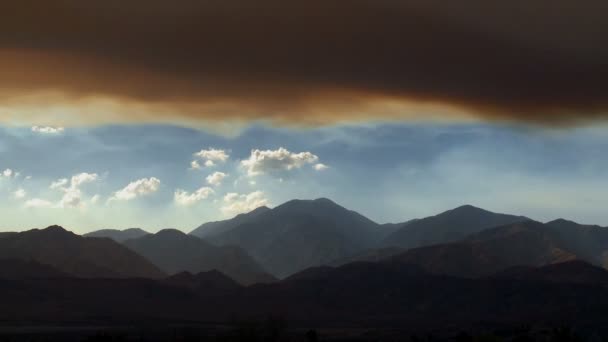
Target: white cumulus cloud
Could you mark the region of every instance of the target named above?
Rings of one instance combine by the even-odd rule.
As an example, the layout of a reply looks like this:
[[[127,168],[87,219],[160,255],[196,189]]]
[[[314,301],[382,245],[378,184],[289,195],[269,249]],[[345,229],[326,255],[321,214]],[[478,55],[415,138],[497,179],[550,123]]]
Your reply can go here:
[[[161,183],[159,179],[154,177],[145,178],[134,181],[129,184],[124,188],[116,192],[110,200],[118,200],[127,201],[132,200],[140,196],[148,195],[158,191]]]
[[[223,205],[220,210],[226,215],[237,215],[237,214],[249,212],[259,207],[263,206],[268,205],[268,201],[262,191],[257,191],[247,194],[229,193],[224,196],[223,201]]]
[[[256,149],[251,151],[251,155],[248,159],[241,161],[241,165],[246,169],[249,176],[255,176],[263,174],[283,171],[287,171],[299,168],[307,164],[311,164],[317,162],[319,157],[310,152],[293,153],[282,147],[276,150],[262,150]]]
[[[206,177],[206,179],[207,183],[214,186],[218,186],[221,185],[222,182],[228,175],[222,172],[214,172],[214,173]]]
[[[66,186],[68,182],[68,180],[67,178],[63,178],[56,181],[52,182],[49,188],[52,189],[58,189],[62,188]]]
[[[318,163],[313,166],[313,168],[317,171],[321,171],[325,170],[329,168],[327,165],[320,163]]]
[[[197,160],[193,160],[191,163],[190,169],[193,170],[200,170],[202,168],[200,164]]]
[[[60,134],[64,132],[64,127],[60,127],[42,126],[34,126],[31,128],[32,132],[43,134]]]
[[[98,173],[85,173],[74,174],[69,180],[66,178],[59,179],[51,183],[49,187],[52,190],[56,190],[62,192],[63,194],[60,200],[55,203],[44,199],[36,198],[26,201],[24,206],[27,208],[47,208],[51,207],[56,208],[83,208],[85,204],[82,199],[83,195],[81,188],[81,186],[87,183],[91,183],[99,179]],[[27,193],[18,194],[24,196],[18,197],[17,193],[15,193],[15,197],[19,198],[24,198]]]
[[[212,167],[216,165],[216,162],[220,162],[224,163],[228,160],[230,156],[225,150],[211,148],[209,149],[204,149],[194,154],[194,156],[200,159],[204,162],[204,167]],[[200,163],[196,160],[191,162],[191,169],[201,169],[202,167]]]
[[[189,206],[194,204],[202,200],[207,199],[210,195],[214,194],[214,189],[207,187],[202,187],[194,192],[190,193],[184,190],[179,189],[175,191],[174,195],[174,199],[176,204],[184,206]]]
[[[57,206],[61,208],[79,208],[83,206],[82,199],[82,192],[80,188],[83,184],[90,183],[95,181],[100,177],[95,173],[80,173],[71,177],[68,185],[68,179],[60,179],[52,183],[50,187],[52,189],[56,189],[64,192],[62,197]]]
[[[76,188],[85,183],[89,183],[94,181],[98,179],[99,176],[97,174],[85,173],[81,173],[76,175],[72,176],[71,181],[71,186],[72,188]]]

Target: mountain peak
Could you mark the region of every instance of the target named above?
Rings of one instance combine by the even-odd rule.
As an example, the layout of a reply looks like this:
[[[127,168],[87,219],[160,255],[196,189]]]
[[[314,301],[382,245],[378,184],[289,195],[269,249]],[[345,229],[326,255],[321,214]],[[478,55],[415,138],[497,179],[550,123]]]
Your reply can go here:
[[[64,228],[58,225],[52,225],[44,229],[43,230],[43,231],[52,232],[66,232],[68,231]]]
[[[262,212],[266,211],[271,210],[270,208],[264,205],[265,206],[261,206],[256,208],[251,211],[252,212]]]
[[[242,217],[260,214],[271,210],[269,207],[265,206],[260,206],[248,212],[239,214],[235,217]]]
[[[52,236],[56,237],[63,236],[75,236],[77,235],[73,233],[58,225],[53,225],[46,228],[40,230],[40,233],[45,234],[44,236]]]
[[[167,237],[171,236],[172,237],[180,237],[185,236],[187,235],[183,232],[177,229],[171,228],[165,228],[167,229],[163,229],[157,232],[155,235],[159,236],[163,236]]]
[[[326,204],[337,205],[335,202],[327,198],[323,197],[315,199],[314,198],[313,202],[322,204]]]
[[[593,228],[602,228],[601,226],[597,225],[595,225],[581,224],[574,221],[569,220],[561,218],[557,218],[559,219],[556,219],[546,223],[547,226],[559,229],[572,229]]]
[[[295,199],[285,202],[274,209],[291,208],[308,208],[312,207],[335,208],[344,208],[332,200],[326,198],[319,198],[315,199]]]
[[[140,228],[126,228],[128,229],[123,229],[122,232],[131,232],[146,233],[146,234],[148,233],[144,230]]]
[[[446,213],[461,212],[471,212],[469,213],[478,212],[488,212],[490,211],[468,204],[464,204],[453,209],[446,211]]]
[[[576,223],[576,222],[562,218],[560,218],[547,222],[547,224],[558,223],[567,223],[569,224]]]

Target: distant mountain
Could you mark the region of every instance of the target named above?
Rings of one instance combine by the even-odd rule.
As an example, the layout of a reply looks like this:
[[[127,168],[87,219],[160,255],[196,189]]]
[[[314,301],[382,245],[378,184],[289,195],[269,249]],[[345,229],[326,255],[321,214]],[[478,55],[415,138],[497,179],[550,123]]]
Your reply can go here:
[[[213,271],[202,272],[195,274],[188,272],[182,272],[169,277],[165,281],[165,283],[190,289],[198,293],[213,293],[217,294],[224,293],[230,293],[242,288],[242,286],[238,283],[217,270],[211,270]]]
[[[265,213],[271,210],[271,209],[265,206],[257,208],[250,212],[237,215],[237,216],[229,220],[210,222],[203,224],[188,234],[196,236],[200,238],[210,238],[226,232],[232,229],[257,217],[261,214]]]
[[[51,266],[40,263],[33,260],[15,259],[0,259],[0,279],[36,279],[59,278],[64,278],[69,276],[69,275]]]
[[[608,228],[601,227],[596,225],[583,225],[575,222],[562,219],[558,219],[545,224],[554,234],[556,238],[560,240],[562,244],[566,246],[580,257],[592,263],[608,269]]]
[[[381,242],[381,246],[392,247],[400,247],[406,249],[457,241],[469,235],[483,230],[489,228],[529,220],[527,217],[495,213],[469,205],[465,205],[437,215],[417,220],[410,221],[404,224],[398,229],[388,236]]]
[[[101,237],[110,238],[116,241],[121,243],[127,240],[141,237],[149,234],[151,234],[139,228],[130,228],[125,230],[111,229],[105,229],[99,230],[82,235],[88,237]]]
[[[577,259],[577,255],[573,253],[556,238],[549,228],[541,223],[533,221],[526,221],[488,229],[470,236],[462,241],[416,248],[388,259],[389,260],[417,266],[431,273],[465,277],[477,277],[490,275],[515,266],[540,266]]]
[[[197,237],[189,235],[174,229],[166,229],[156,233],[125,241],[126,246],[150,260],[167,273],[173,274],[185,271],[196,273],[214,270],[218,270],[239,282],[246,285],[256,283],[273,282],[274,278],[270,275],[250,256],[242,248],[231,246],[215,246]]]
[[[348,256],[374,246],[382,235],[380,225],[353,211],[346,209],[327,199],[322,198],[314,200],[292,200],[270,210],[266,210],[250,215],[241,224],[224,223],[222,232],[206,238],[216,245],[235,245],[243,248],[273,274],[282,278],[306,268],[325,264],[337,259]]]
[[[407,249],[396,247],[386,247],[384,248],[380,248],[368,249],[350,256],[348,257],[338,259],[331,262],[328,265],[336,267],[355,262],[378,262],[399,254],[404,253]]]
[[[141,256],[112,240],[103,238],[88,238],[77,235],[58,226],[52,226],[41,230],[37,229],[11,234],[0,239],[0,259],[11,259],[32,260],[49,265],[60,271],[77,277],[96,278],[132,277],[159,278],[164,276],[163,272]]]
[[[498,278],[524,279],[530,281],[542,281],[564,283],[602,284],[608,287],[608,273],[605,268],[598,267],[581,260],[573,260],[560,263],[547,265],[539,268],[526,266],[521,266],[510,268],[493,276],[493,277]]]

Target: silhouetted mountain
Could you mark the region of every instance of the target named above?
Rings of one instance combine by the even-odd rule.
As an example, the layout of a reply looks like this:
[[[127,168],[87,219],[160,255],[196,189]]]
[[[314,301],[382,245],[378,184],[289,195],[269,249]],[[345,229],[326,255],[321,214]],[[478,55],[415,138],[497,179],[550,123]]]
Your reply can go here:
[[[165,276],[159,269],[141,256],[110,239],[102,238],[86,238],[67,231],[60,226],[52,226],[42,230],[36,229],[12,234],[0,239],[0,259],[13,259],[32,260],[49,265],[63,272],[79,277],[89,277],[93,278],[106,277],[136,277],[159,278]]]
[[[546,226],[541,223],[533,221],[527,221],[489,229],[472,235],[461,241],[452,243],[435,245],[412,249],[402,254],[390,258],[390,260],[419,266],[429,272],[454,276],[475,277],[493,274],[514,266],[539,266],[576,259],[578,257],[560,242]]]
[[[154,234],[148,235],[135,239],[125,241],[125,245],[150,260],[167,273],[173,274],[184,271],[195,273],[214,270],[218,270],[239,282],[246,285],[256,283],[271,282],[276,280],[270,275],[250,256],[242,248],[231,246],[215,246],[203,240],[174,229],[166,229]]]
[[[493,276],[497,278],[510,278],[541,281],[567,283],[603,284],[608,286],[608,272],[604,269],[581,260],[574,260],[547,265],[538,268],[526,266],[520,266],[507,269]]]
[[[489,228],[512,223],[525,221],[529,219],[522,216],[518,216],[495,213],[469,205],[465,205],[437,215],[417,220],[407,222],[402,227],[386,237],[380,245],[385,246],[399,247],[407,249],[437,244],[457,241],[469,235],[483,230]]]
[[[51,266],[40,263],[33,260],[15,259],[0,259],[0,279],[6,279],[51,278],[64,278],[70,276],[63,272],[62,272]]]
[[[240,214],[231,219],[227,220],[211,222],[205,223],[200,226],[188,234],[196,236],[200,238],[209,238],[215,236],[233,229],[239,225],[247,222],[266,212],[272,210],[266,206],[262,206],[257,208],[250,212],[246,213]]]
[[[276,284],[253,288],[247,291],[248,305],[274,312],[284,312],[299,318],[313,317],[320,321],[330,322],[335,319],[356,321],[367,326],[379,323],[388,326],[444,327],[450,325],[462,328],[484,321],[485,326],[513,324],[527,324],[543,322],[550,325],[573,324],[590,320],[600,325],[606,322],[598,313],[608,305],[608,286],[597,286],[595,279],[607,276],[607,272],[600,269],[600,274],[592,276],[591,283],[581,282],[576,283],[555,281],[553,277],[545,278],[534,275],[519,277],[497,277],[469,279],[429,274],[417,267],[396,262],[367,263],[359,261],[336,268],[324,267],[304,271]],[[567,273],[572,264],[560,264],[530,272],[539,274],[550,273]]]
[[[185,273],[161,280],[135,279],[65,279],[0,281],[0,321],[7,325],[34,321],[43,324],[59,325],[68,322],[85,325],[98,324],[133,324],[142,323],[167,324],[187,322],[193,324],[215,322],[219,324],[230,322],[239,317],[257,317],[280,316],[295,326],[318,326],[338,328],[358,327],[421,330],[482,328],[489,329],[538,325],[545,328],[568,325],[602,330],[608,322],[606,316],[601,314],[608,306],[608,287],[604,282],[606,271],[581,263],[563,263],[517,273],[470,279],[430,274],[418,267],[397,262],[381,262],[375,263],[357,262],[336,268],[322,267],[304,271],[280,282],[246,287],[236,287],[218,272],[195,276]],[[586,274],[575,281],[569,281],[571,275],[581,274]]]
[[[309,267],[322,265],[342,257],[346,257],[375,245],[379,237],[379,225],[354,211],[348,210],[327,199],[322,198],[314,200],[293,200],[248,218],[245,222],[207,239],[213,243],[219,245],[236,245],[243,248],[254,257],[270,272],[279,277],[284,277]]]
[[[130,239],[138,238],[149,234],[151,234],[139,228],[130,228],[125,230],[109,229],[104,229],[91,232],[83,235],[83,236],[88,237],[101,237],[110,238],[120,243]]]
[[[546,224],[562,244],[567,247],[581,258],[599,266],[608,267],[608,228],[604,228],[596,225],[583,225],[570,221],[562,219],[558,219],[547,223]]]
[[[240,284],[217,270],[211,270],[213,271],[201,272],[195,275],[189,272],[181,272],[170,277],[165,280],[166,283],[191,289],[197,292],[212,293],[216,294],[234,292],[242,287]]]
[[[18,233],[16,232],[0,232],[0,238],[1,238],[9,236],[10,236]]]
[[[351,263],[356,262],[377,262],[405,252],[407,249],[396,247],[386,247],[382,248],[368,249],[351,256],[332,261],[327,265],[334,266],[340,266]]]

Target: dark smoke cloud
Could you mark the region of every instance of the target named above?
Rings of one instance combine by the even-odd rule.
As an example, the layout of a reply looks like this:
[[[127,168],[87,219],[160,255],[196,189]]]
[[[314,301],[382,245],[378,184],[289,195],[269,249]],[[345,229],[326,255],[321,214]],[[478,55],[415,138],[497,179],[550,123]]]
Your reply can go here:
[[[181,0],[177,1],[161,0],[21,0],[0,2],[0,98],[13,105],[28,95],[45,93],[61,94],[62,102],[71,103],[94,97],[108,97],[120,102],[162,106],[166,111],[191,120],[265,119],[296,123],[321,123],[357,119],[397,119],[403,116],[398,107],[378,105],[401,103],[431,104],[455,109],[442,114],[448,119],[465,111],[481,118],[559,124],[605,118],[608,101],[608,22],[605,17],[608,6],[605,1],[569,0],[490,1],[484,0],[443,1],[435,0]],[[145,113],[130,114],[133,121],[153,119],[159,112],[151,109]]]

